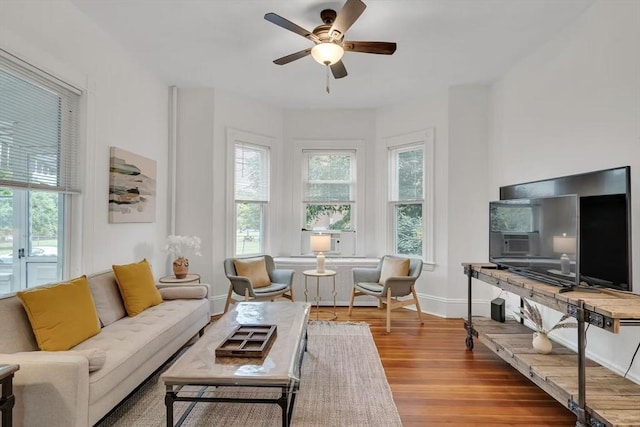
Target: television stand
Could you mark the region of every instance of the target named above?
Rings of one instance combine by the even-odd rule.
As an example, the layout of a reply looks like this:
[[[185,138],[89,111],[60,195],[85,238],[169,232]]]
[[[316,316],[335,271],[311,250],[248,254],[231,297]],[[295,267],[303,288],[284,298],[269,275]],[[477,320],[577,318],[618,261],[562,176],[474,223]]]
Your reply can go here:
[[[484,344],[496,354],[578,416],[576,427],[633,426],[640,425],[640,412],[638,408],[639,385],[606,368],[586,359],[586,325],[599,328],[611,333],[619,333],[621,326],[640,326],[640,296],[628,293],[618,293],[591,288],[575,287],[564,292],[562,288],[519,275],[509,271],[483,268],[482,264],[463,263],[465,273],[468,278],[468,316],[465,322],[467,333],[465,344],[468,350],[473,350],[474,337]],[[486,318],[472,317],[472,302],[473,278],[574,317],[578,321],[577,352],[572,351],[555,342],[552,353],[545,355],[534,354],[530,348],[523,348],[522,340],[532,336],[533,330],[513,320],[502,323]]]

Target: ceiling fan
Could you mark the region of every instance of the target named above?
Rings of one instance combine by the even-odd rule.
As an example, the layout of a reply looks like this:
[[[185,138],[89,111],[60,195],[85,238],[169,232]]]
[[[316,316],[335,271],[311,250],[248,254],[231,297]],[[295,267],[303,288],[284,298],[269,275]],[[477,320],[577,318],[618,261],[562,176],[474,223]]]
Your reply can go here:
[[[342,57],[345,51],[389,55],[393,54],[396,49],[396,43],[390,42],[364,41],[345,41],[344,37],[346,32],[360,16],[367,6],[360,0],[347,0],[338,14],[332,9],[324,9],[320,14],[323,24],[316,27],[313,31],[309,31],[274,13],[267,13],[264,17],[267,21],[307,38],[314,43],[313,47],[273,60],[274,64],[283,65],[310,55],[319,63],[330,67],[334,78],[338,79],[347,76],[347,71],[342,61]]]

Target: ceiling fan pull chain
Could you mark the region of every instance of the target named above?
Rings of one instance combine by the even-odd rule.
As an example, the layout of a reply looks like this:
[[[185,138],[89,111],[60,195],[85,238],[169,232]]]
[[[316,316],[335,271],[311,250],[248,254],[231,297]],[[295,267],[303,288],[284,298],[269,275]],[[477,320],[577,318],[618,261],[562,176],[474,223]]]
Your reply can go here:
[[[329,64],[327,64],[326,67],[326,91],[329,95],[330,91],[330,85],[329,68]]]

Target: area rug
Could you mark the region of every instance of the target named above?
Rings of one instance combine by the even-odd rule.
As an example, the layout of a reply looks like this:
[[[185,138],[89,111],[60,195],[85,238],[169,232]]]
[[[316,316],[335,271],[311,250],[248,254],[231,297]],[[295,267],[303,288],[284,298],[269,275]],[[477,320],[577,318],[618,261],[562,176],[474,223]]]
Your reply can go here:
[[[390,427],[402,425],[399,415],[368,325],[363,323],[352,323],[311,321],[308,328],[308,349],[303,361],[300,388],[295,403],[291,425],[295,427],[328,426],[383,426]],[[274,427],[282,425],[280,407],[273,404],[221,403],[197,403],[182,424],[187,427],[210,426]],[[102,427],[111,426],[166,426],[164,398],[165,389],[157,374],[149,379],[143,386],[96,426]],[[241,392],[233,392],[238,396],[264,397],[265,389],[245,389]],[[174,403],[176,420],[189,404],[184,402]]]

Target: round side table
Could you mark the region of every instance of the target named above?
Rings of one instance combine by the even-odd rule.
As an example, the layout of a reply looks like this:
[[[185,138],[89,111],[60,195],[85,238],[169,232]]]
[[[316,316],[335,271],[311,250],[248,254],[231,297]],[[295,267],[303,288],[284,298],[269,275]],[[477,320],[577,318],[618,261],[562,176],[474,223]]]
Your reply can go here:
[[[324,277],[328,277],[332,278],[332,282],[333,288],[332,287],[333,305],[333,312],[324,312],[331,315],[331,317],[323,320],[334,320],[337,318],[336,303],[336,280],[335,282],[336,271],[330,270],[326,270],[323,272],[319,272],[316,270],[307,270],[302,272],[305,277],[305,302],[307,301],[308,291],[308,277],[316,277],[316,295],[314,299],[316,303],[316,320],[321,320],[319,319],[320,311],[320,304],[321,298],[319,290],[320,283],[320,279]]]
[[[187,274],[186,278],[179,279],[172,275],[163,277],[159,279],[159,283],[183,284],[192,283],[200,283],[200,274]]]

